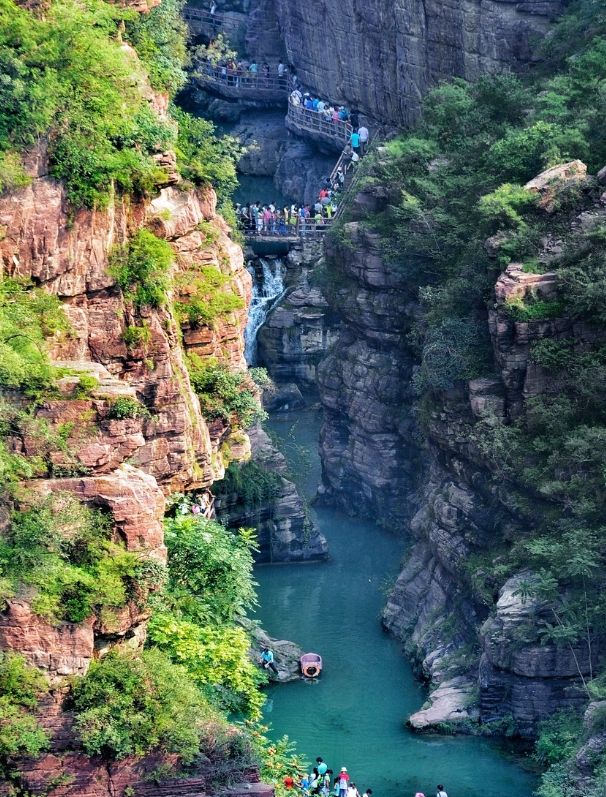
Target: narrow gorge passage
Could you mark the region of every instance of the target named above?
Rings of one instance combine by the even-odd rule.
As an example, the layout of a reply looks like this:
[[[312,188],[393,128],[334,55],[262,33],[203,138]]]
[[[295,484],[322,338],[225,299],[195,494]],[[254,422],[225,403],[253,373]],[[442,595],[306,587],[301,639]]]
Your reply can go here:
[[[309,762],[321,754],[333,769],[346,765],[360,790],[371,787],[376,797],[407,797],[419,791],[432,795],[435,784],[443,781],[453,797],[531,797],[536,778],[508,759],[490,741],[473,737],[424,736],[411,733],[404,725],[405,718],[422,704],[424,690],[411,671],[396,642],[381,630],[379,615],[385,600],[384,590],[396,576],[404,548],[402,540],[368,521],[350,518],[332,509],[319,507],[312,510],[315,521],[328,540],[332,559],[327,563],[257,567],[260,603],[257,618],[272,636],[294,640],[306,650],[319,652],[324,657],[324,672],[318,682],[302,681],[270,688],[265,714],[275,738],[288,734]],[[320,461],[316,450],[321,416],[314,409],[272,416],[267,426],[287,458],[294,481],[304,497],[312,498],[320,478]]]

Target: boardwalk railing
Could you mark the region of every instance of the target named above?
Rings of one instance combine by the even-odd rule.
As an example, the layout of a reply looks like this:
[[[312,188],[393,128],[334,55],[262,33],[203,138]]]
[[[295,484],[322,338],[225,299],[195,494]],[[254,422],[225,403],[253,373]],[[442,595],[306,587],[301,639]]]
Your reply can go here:
[[[287,74],[281,77],[276,74],[277,66],[273,67],[275,73],[267,75],[260,73],[255,73],[242,69],[234,69],[223,66],[215,66],[209,63],[204,63],[195,73],[195,77],[203,84],[223,95],[236,98],[245,96],[267,101],[286,101],[290,88],[290,79]]]
[[[300,129],[313,133],[328,139],[342,147],[346,146],[350,139],[353,128],[349,122],[342,120],[334,121],[326,116],[324,112],[306,108],[289,102],[288,106],[287,119],[295,130]]]
[[[201,9],[187,4],[183,9],[182,14],[183,18],[189,23],[190,29],[195,30],[197,27],[205,32],[215,33],[222,32],[239,32],[243,30],[245,26],[245,21],[232,18],[223,13],[217,13],[211,14],[209,10]]]
[[[272,229],[262,229],[242,228],[242,232],[247,240],[260,240],[265,238],[278,241],[291,242],[306,238],[315,239],[320,238],[330,227],[332,223],[332,219],[323,219],[317,222],[312,218],[303,220],[298,218],[297,225],[288,225],[285,232],[276,228]]]

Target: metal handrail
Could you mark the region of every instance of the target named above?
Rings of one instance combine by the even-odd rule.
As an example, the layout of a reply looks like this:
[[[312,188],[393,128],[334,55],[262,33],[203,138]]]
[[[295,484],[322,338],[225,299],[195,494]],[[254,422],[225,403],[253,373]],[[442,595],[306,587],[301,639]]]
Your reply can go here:
[[[317,132],[323,134],[340,143],[346,144],[349,142],[353,128],[351,124],[344,120],[337,120],[327,119],[324,112],[306,108],[301,105],[296,105],[290,100],[288,107],[288,116],[294,124],[311,132]]]
[[[371,133],[366,144],[365,156],[358,161],[358,166],[354,172],[351,179],[340,197],[336,212],[333,217],[334,222],[341,216],[345,209],[348,202],[355,190],[363,171],[360,167],[363,162],[378,144],[379,137],[376,131],[374,135]],[[345,149],[341,156],[342,157],[346,156]],[[348,168],[354,165],[351,161]]]
[[[295,238],[302,238],[321,235],[325,233],[330,227],[334,218],[329,219],[323,218],[321,222],[317,222],[312,218],[303,220],[299,218],[296,225],[293,230],[293,225],[287,225],[286,232],[277,230],[257,229],[240,227],[246,239],[266,238],[289,240]]]
[[[182,15],[187,22],[201,22],[209,24],[218,29],[222,28],[226,29],[231,28],[235,30],[241,30],[245,25],[245,20],[239,20],[228,18],[225,13],[216,13],[212,14],[208,11],[187,5],[183,8]]]
[[[289,75],[280,76],[274,75],[266,75],[259,73],[252,73],[247,70],[232,69],[227,67],[215,66],[208,62],[202,71],[196,72],[196,77],[207,84],[216,86],[222,89],[239,90],[252,93],[278,92],[286,97],[291,87]]]

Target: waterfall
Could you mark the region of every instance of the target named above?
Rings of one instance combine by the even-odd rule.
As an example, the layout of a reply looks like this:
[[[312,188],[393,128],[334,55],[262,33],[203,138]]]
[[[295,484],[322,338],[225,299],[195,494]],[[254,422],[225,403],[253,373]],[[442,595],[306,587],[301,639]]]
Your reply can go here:
[[[280,258],[260,258],[249,261],[247,268],[253,279],[253,291],[245,334],[245,357],[248,365],[255,365],[257,351],[257,333],[265,321],[269,312],[276,301],[284,292],[284,264]]]

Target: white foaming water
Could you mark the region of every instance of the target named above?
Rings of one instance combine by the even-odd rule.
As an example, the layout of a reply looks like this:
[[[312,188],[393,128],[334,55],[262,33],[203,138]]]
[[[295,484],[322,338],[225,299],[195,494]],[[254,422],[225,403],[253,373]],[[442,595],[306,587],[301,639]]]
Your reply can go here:
[[[284,277],[285,269],[281,258],[259,258],[260,267],[250,260],[247,267],[253,278],[253,293],[248,316],[248,321],[245,333],[245,357],[248,365],[255,365],[257,350],[257,333],[265,321],[270,310],[275,302],[284,292]]]

